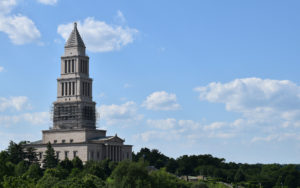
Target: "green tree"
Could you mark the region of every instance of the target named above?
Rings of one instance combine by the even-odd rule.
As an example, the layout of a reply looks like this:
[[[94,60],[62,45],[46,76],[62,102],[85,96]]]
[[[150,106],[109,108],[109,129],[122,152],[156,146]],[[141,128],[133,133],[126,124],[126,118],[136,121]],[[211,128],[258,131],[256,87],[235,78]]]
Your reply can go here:
[[[17,176],[20,176],[24,174],[28,169],[28,167],[29,167],[27,162],[23,161],[20,161],[15,167],[15,173],[13,173]]]
[[[245,175],[241,168],[239,169],[238,170],[235,175],[234,177],[234,181],[237,182],[245,181]]]
[[[5,176],[3,182],[2,181],[3,188],[28,188],[35,187],[34,182],[30,179],[25,179],[19,176],[18,177],[12,176]]]
[[[178,164],[177,161],[172,158],[170,159],[169,159],[166,165],[166,167],[167,171],[174,174],[175,173],[177,168],[178,168]]]
[[[109,181],[108,181],[111,186],[116,188],[127,187],[140,187],[142,188],[151,187],[151,180],[149,176],[145,166],[144,167],[144,163],[139,162],[139,163],[127,161],[123,161],[118,164],[118,165],[114,170],[111,175]]]
[[[72,164],[74,168],[82,169],[83,167],[83,162],[82,161],[79,157],[76,156],[74,159],[73,157]]]
[[[189,187],[188,183],[183,180],[180,179],[175,176],[170,174],[163,168],[160,168],[162,169],[156,171],[152,171],[150,174],[152,181],[151,180],[152,187],[156,187],[171,188],[180,188]]]
[[[39,164],[38,163],[34,163],[30,165],[29,168],[25,174],[26,177],[34,180],[35,181],[36,181],[42,177],[43,175],[42,169],[41,169]]]
[[[15,164],[17,164],[21,161],[24,160],[26,155],[25,154],[23,144],[27,142],[25,142],[23,141],[18,144],[12,141],[10,141],[7,151],[9,156],[9,161],[10,161]]]
[[[84,172],[87,174],[89,174],[94,175],[104,180],[105,178],[106,180],[106,175],[103,167],[100,162],[92,161],[87,161],[86,165],[85,166]]]
[[[45,153],[47,153],[44,156],[43,165],[44,163],[43,167],[46,168],[53,168],[57,166],[58,162],[58,160],[55,155],[55,152],[50,142],[48,142],[47,147],[47,149]]]
[[[32,147],[27,147],[25,153],[25,157],[29,163],[30,164],[39,162],[38,161],[37,155],[36,151],[35,153],[36,149]]]
[[[72,161],[71,161],[67,158],[65,159],[59,163],[58,167],[62,168],[63,169],[67,170],[68,173],[70,173],[73,167],[73,165]]]
[[[36,187],[37,188],[50,188],[54,185],[59,181],[59,178],[51,175],[52,174],[46,173],[48,174],[44,173],[46,174],[37,182]]]

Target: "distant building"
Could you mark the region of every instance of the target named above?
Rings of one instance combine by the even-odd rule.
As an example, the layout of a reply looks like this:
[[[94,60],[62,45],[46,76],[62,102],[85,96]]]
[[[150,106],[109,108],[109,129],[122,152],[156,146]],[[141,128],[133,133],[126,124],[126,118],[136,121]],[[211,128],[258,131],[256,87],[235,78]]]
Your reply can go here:
[[[117,135],[113,136],[106,136],[106,130],[102,130],[96,129],[96,111],[95,107],[96,103],[92,99],[92,80],[89,76],[89,57],[85,54],[86,49],[85,45],[77,29],[77,24],[74,22],[74,28],[65,45],[65,49],[64,54],[61,58],[61,77],[57,79],[57,100],[53,104],[53,128],[49,130],[42,130],[43,136],[42,140],[30,143],[29,146],[36,148],[37,150],[39,160],[42,160],[45,152],[47,143],[50,142],[55,150],[57,156],[60,160],[64,160],[65,158],[72,159],[77,156],[84,162],[91,160],[99,161],[105,159],[109,159],[113,161],[121,161],[125,159],[131,160],[132,156],[132,145],[124,145],[125,140],[118,137]]]

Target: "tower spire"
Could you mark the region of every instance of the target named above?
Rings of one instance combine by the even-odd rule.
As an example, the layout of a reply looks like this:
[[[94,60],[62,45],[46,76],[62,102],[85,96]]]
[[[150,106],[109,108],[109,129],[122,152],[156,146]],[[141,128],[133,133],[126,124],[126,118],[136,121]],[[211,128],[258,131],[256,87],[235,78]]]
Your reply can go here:
[[[74,27],[65,45],[65,48],[72,47],[81,47],[85,48],[85,45],[78,31],[77,26],[77,22],[74,22]]]

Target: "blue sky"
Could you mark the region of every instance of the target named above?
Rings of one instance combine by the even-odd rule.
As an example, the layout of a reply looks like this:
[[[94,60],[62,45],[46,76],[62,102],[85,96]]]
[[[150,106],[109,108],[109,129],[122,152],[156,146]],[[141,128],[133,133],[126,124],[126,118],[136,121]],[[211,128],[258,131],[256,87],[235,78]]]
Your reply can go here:
[[[300,147],[300,26],[299,1],[254,0],[198,1],[110,1],[88,0],[82,1],[60,0],[0,0],[0,87],[0,149],[6,149],[9,140],[41,140],[41,131],[51,127],[50,113],[51,105],[56,99],[56,80],[60,72],[60,58],[63,53],[65,40],[71,31],[73,22],[78,21],[78,28],[87,47],[87,53],[90,58],[90,76],[94,79],[93,97],[100,115],[99,128],[107,129],[108,136],[116,134],[126,139],[126,143],[134,145],[134,152],[143,147],[156,148],[168,156],[175,157],[186,154],[211,154],[229,161],[253,163],[299,163]]]

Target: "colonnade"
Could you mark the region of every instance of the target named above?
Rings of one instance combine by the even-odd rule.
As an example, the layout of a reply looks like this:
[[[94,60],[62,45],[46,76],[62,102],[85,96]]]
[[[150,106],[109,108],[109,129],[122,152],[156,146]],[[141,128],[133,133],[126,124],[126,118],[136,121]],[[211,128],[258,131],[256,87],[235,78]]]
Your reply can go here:
[[[113,161],[122,161],[122,146],[116,145],[106,145],[106,158],[111,159]]]

